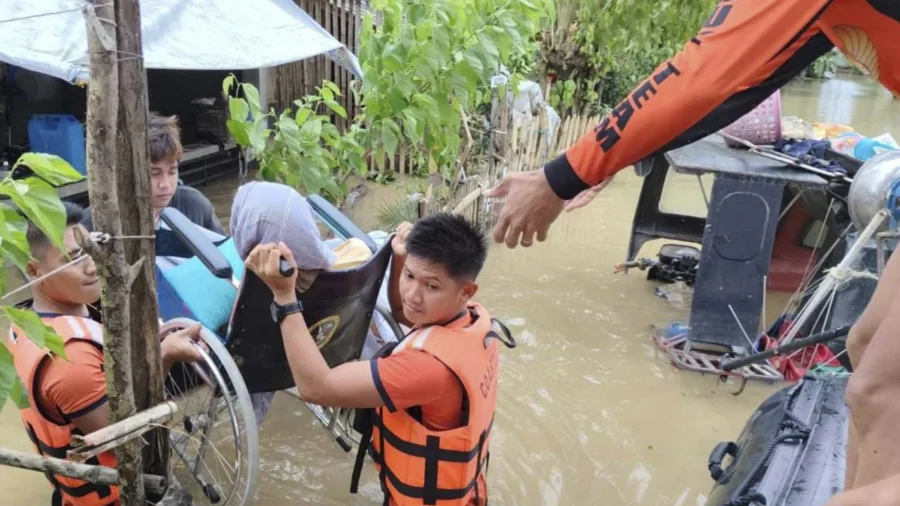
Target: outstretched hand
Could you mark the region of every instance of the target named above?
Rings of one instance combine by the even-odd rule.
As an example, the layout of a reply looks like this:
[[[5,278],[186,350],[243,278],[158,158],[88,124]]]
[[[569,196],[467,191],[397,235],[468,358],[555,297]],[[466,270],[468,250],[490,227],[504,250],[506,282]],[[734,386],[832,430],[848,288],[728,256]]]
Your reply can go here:
[[[598,193],[611,183],[614,176],[610,176],[593,187],[583,191],[574,198],[566,202],[564,209],[568,213],[585,206],[591,202],[592,202]]]
[[[502,182],[485,193],[487,198],[508,198],[501,212],[493,234],[496,243],[505,242],[509,248],[515,248],[517,244],[527,247],[532,246],[535,234],[539,242],[546,240],[549,228],[563,209],[565,202],[556,195],[549,184],[543,170],[539,169],[534,171],[510,174]]]

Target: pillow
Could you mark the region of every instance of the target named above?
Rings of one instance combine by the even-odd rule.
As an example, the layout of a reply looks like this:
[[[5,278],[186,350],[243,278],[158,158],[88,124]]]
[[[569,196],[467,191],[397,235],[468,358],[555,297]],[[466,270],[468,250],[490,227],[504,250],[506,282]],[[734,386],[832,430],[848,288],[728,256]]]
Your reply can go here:
[[[174,289],[180,299],[190,310],[196,319],[211,331],[216,332],[229,322],[237,296],[237,289],[230,280],[215,277],[196,256],[176,266],[161,272]],[[239,281],[243,278],[244,265],[240,258],[233,239],[229,239],[218,247],[232,266],[234,277]]]

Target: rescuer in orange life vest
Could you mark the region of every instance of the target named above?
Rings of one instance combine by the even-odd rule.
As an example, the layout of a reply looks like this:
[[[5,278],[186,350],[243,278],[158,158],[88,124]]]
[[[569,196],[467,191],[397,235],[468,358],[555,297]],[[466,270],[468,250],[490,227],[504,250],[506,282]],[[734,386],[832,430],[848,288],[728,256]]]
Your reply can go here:
[[[76,241],[75,230],[79,229],[86,237],[87,231],[80,223],[84,216],[83,210],[73,203],[65,202],[66,226],[63,239],[66,253],[57,248],[41,230],[30,223],[26,234],[33,259],[28,263],[26,275],[31,279],[38,279],[74,260],[78,261],[36,283],[32,288],[33,300],[25,306],[36,312],[44,323],[54,329],[64,340],[66,359],[54,359],[25,336],[20,328],[11,327],[8,342],[17,372],[28,392],[30,406],[20,412],[27,434],[41,455],[66,459],[73,434],[89,434],[110,424],[110,408],[107,402],[105,377],[103,369],[103,329],[97,313],[91,306],[100,299],[100,283],[93,260],[82,252]],[[78,479],[47,473],[54,490],[52,506],[100,506],[119,504],[118,487],[97,485]],[[200,358],[197,348],[188,341],[197,339],[198,326],[168,335],[161,343],[163,367],[165,372],[176,362],[194,361]],[[115,457],[111,451],[90,459],[85,463],[115,468]]]
[[[291,279],[278,273],[281,256],[296,267],[291,251],[283,244],[259,244],[246,259],[247,268],[256,273],[274,293],[273,317],[280,322],[285,349],[298,390],[305,401],[328,407],[375,408],[367,411],[357,409],[358,422],[366,414],[371,415],[371,424],[356,425],[363,435],[350,491],[355,492],[360,470],[369,442],[385,495],[385,505],[485,505],[488,497],[485,480],[498,383],[499,335],[493,331],[493,322],[506,334],[508,347],[514,345],[504,325],[492,319],[485,308],[471,300],[478,288],[475,280],[486,259],[486,242],[482,234],[460,216],[438,214],[418,221],[415,226],[404,223],[392,239],[393,256],[389,285],[389,297],[395,318],[413,329],[396,347],[382,350],[374,360],[349,362],[331,369],[324,360],[308,330],[295,290],[296,269]]]
[[[572,211],[588,204],[616,173],[641,160],[673,150],[703,138],[739,119],[835,47],[857,66],[900,99],[900,0],[720,0],[696,36],[687,41],[679,53],[661,64],[632,90],[603,120],[563,153],[536,171],[513,173],[485,195],[489,197],[507,197],[492,236],[509,247],[528,247],[547,238],[549,228],[563,210]],[[896,291],[900,278],[900,255],[892,255],[874,296],[851,332],[846,347],[855,371],[847,387],[847,400],[850,410],[844,492],[832,499],[828,506],[900,504],[900,440],[895,436],[900,418],[900,375],[897,330],[900,325],[900,298]]]

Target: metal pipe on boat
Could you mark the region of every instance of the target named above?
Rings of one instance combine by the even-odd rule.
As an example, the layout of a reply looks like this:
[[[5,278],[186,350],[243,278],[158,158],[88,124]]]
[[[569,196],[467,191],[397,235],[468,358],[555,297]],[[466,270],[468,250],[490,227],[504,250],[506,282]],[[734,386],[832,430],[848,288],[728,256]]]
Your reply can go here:
[[[819,175],[828,180],[839,179],[846,183],[853,183],[853,178],[833,173],[825,169],[817,168],[801,162],[792,156],[783,153],[759,146],[743,139],[720,131],[718,134],[724,138],[728,139],[743,145],[753,152],[761,156],[805,170]]]
[[[811,345],[818,344],[845,336],[849,333],[851,326],[847,325],[833,330],[817,334],[788,343],[760,353],[722,362],[721,369],[725,371],[730,371],[774,357],[782,355]]]
[[[841,273],[848,272],[852,264],[860,254],[863,248],[874,235],[888,214],[886,209],[881,209],[872,219],[853,244],[839,264],[832,271],[825,275],[821,283],[810,300],[790,327],[782,340],[785,345],[791,342],[807,320],[825,299],[831,291],[835,289],[842,280],[834,272]]]

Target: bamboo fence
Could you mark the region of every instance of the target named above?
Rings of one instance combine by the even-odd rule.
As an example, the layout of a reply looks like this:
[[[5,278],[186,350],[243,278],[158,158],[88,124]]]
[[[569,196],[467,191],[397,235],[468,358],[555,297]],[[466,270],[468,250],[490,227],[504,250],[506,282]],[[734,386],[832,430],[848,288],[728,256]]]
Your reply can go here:
[[[353,118],[360,110],[354,99],[351,90],[352,75],[345,69],[325,56],[318,56],[313,58],[278,66],[269,70],[269,77],[272,88],[269,100],[278,112],[288,108],[293,108],[293,101],[306,95],[315,93],[316,87],[321,87],[324,79],[334,82],[341,91],[341,96],[335,99],[349,112],[346,119],[334,115],[334,123],[342,132],[349,126]],[[362,18],[364,14],[369,8],[369,0],[294,0],[294,2],[336,39],[348,47],[354,54],[358,53]]]
[[[507,122],[509,127],[504,130],[494,129],[493,134],[498,138],[492,143],[495,151],[492,155],[496,161],[474,174],[464,178],[456,185],[450,188],[448,200],[442,203],[430,202],[420,207],[420,217],[442,211],[461,214],[484,230],[488,230],[494,226],[505,199],[484,198],[484,193],[511,173],[522,172],[538,169],[570,147],[602,120],[602,116],[570,116],[551,130],[548,115],[542,109],[540,113],[532,116],[516,116]]]

